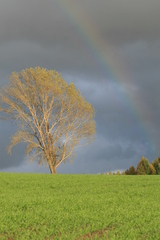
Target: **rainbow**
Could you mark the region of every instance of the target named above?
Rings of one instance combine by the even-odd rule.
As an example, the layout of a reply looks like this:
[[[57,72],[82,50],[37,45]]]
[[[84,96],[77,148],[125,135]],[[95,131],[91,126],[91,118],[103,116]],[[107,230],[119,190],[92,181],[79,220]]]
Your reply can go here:
[[[144,119],[150,119],[150,114],[148,113],[148,109],[143,109],[143,114],[140,110],[138,104],[135,103],[135,97],[133,93],[127,94],[126,91],[126,86],[132,86],[132,81],[131,77],[126,68],[124,61],[118,57],[113,48],[103,40],[91,21],[76,5],[73,0],[56,0],[56,5],[64,15],[70,23],[73,28],[74,33],[73,34],[77,33],[78,36],[83,43],[86,51],[89,55],[90,61],[94,61],[100,67],[101,71],[103,71],[107,77],[106,79],[102,80],[104,84],[107,84],[107,79],[111,79],[118,87],[119,91],[115,90],[117,89],[116,87],[112,93],[114,96],[115,101],[119,108],[124,109],[126,106],[130,114],[139,125],[140,130],[147,142],[148,148],[154,149],[155,156],[158,156],[159,154],[155,147],[154,140],[151,133],[149,131],[144,125]],[[142,155],[144,154],[142,151]]]

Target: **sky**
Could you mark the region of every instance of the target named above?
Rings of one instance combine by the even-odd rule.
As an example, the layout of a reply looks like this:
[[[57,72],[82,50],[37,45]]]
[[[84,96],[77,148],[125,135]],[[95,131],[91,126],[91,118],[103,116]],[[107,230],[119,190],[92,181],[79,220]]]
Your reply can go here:
[[[62,163],[57,169],[58,174],[94,174],[118,170],[123,171],[133,165],[135,168],[143,155],[151,162],[160,155],[160,91],[160,14],[160,0],[114,0],[110,1],[102,0],[32,0],[0,0],[0,88],[8,84],[10,75],[14,71],[18,72],[24,69],[38,66],[58,71],[67,83],[74,83],[84,97],[95,109],[96,134],[94,142],[78,150],[76,158],[72,162],[68,159],[66,164]],[[50,170],[43,164],[39,169],[38,162],[28,163],[25,154],[26,144],[20,144],[12,149],[12,154],[8,155],[6,149],[10,142],[10,138],[18,129],[16,125],[9,122],[0,121],[0,172],[14,172],[43,173],[50,174]]]

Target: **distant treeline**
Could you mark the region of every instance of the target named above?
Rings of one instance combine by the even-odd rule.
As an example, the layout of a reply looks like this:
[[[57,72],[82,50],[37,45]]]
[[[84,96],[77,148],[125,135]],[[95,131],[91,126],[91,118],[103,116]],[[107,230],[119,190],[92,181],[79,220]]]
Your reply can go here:
[[[146,159],[143,155],[136,168],[136,170],[133,165],[128,169],[121,173],[119,172],[121,171],[113,172],[114,173],[110,172],[109,171],[108,175],[160,175],[160,157],[158,157],[153,161],[151,162],[153,163],[149,163],[148,159]],[[100,173],[103,174],[107,174],[107,172],[105,173]]]

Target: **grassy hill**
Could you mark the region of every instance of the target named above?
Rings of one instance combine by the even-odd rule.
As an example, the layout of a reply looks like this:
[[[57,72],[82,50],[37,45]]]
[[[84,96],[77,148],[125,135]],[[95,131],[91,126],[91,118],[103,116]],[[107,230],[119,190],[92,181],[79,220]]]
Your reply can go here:
[[[160,176],[149,176],[97,175],[75,175],[71,174],[65,175],[35,174],[13,173],[0,173],[0,239],[54,239],[124,239],[155,239],[160,239]]]

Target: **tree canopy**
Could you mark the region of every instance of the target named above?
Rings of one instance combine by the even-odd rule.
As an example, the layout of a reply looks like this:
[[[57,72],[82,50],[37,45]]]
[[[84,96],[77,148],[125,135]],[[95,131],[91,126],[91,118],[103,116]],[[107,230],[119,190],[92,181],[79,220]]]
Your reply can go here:
[[[56,173],[56,168],[69,157],[71,160],[75,155],[75,148],[78,147],[83,146],[93,141],[96,130],[95,122],[93,118],[95,115],[95,109],[81,95],[80,91],[76,89],[74,83],[67,84],[60,74],[55,71],[37,67],[24,70],[20,72],[13,72],[10,78],[9,85],[2,88],[0,92],[0,112],[3,112],[8,117],[2,118],[6,120],[12,119],[15,120],[19,128],[17,133],[11,137],[11,142],[7,149],[11,155],[11,148],[21,142],[28,143],[26,150],[26,153],[30,161],[38,160],[39,166],[44,162],[50,169],[51,173]]]
[[[153,166],[157,175],[160,175],[160,157],[157,157],[152,163]]]
[[[150,166],[148,159],[146,159],[143,155],[137,166],[136,170],[138,175],[146,175],[150,174],[151,171]]]

